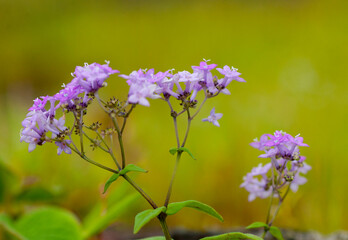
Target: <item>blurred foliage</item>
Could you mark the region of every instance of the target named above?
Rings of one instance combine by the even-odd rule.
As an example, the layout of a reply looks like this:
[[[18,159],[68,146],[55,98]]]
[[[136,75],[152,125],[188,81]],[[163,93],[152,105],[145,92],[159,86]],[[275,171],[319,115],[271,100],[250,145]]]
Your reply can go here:
[[[38,0],[0,0],[0,61],[1,65],[0,78],[0,130],[3,136],[0,140],[0,194],[1,208],[15,216],[33,204],[55,204],[71,210],[81,217],[85,216],[96,202],[106,197],[100,193],[109,174],[93,167],[73,155],[56,156],[56,147],[48,144],[28,154],[27,145],[18,143],[20,124],[35,97],[57,92],[61,84],[69,82],[75,66],[88,62],[102,62],[106,59],[111,61],[111,66],[126,74],[141,67],[163,71],[173,67],[179,70],[188,70],[204,57],[222,66],[226,64],[239,68],[247,82],[243,84],[235,83],[230,87],[232,94],[208,101],[200,116],[204,118],[215,105],[217,112],[224,112],[220,128],[198,121],[194,122],[187,146],[198,160],[194,161],[186,154],[182,160],[174,187],[173,201],[195,199],[207,203],[223,215],[225,222],[221,224],[190,210],[169,218],[169,225],[184,225],[189,228],[226,227],[249,224],[254,221],[261,221],[265,219],[267,200],[256,200],[251,203],[247,202],[247,193],[239,187],[243,176],[261,160],[257,158],[259,153],[247,144],[264,133],[281,129],[295,135],[300,132],[311,148],[302,150],[313,170],[308,174],[308,183],[300,188],[296,194],[290,194],[277,220],[276,226],[300,229],[314,229],[325,233],[340,229],[347,229],[348,199],[346,188],[348,163],[346,164],[348,87],[346,65],[348,33],[346,29],[348,2],[344,0],[327,1],[323,0],[248,0],[152,1]],[[176,144],[168,108],[161,101],[151,101],[151,108],[137,107],[132,115],[126,130],[126,150],[129,159],[150,172],[138,177],[138,182],[158,202],[164,201],[164,195],[175,160],[167,151]],[[120,78],[112,76],[100,94],[105,97],[114,95],[124,99],[127,95],[127,84]],[[136,212],[147,208],[145,201],[138,201],[124,220],[131,225]],[[91,157],[112,167],[112,161],[99,152],[92,152]],[[93,111],[92,120],[100,116],[100,112]],[[113,185],[110,192],[118,191],[118,184]],[[180,130],[183,135],[185,128],[182,120]],[[26,203],[28,199],[34,200],[30,204]],[[35,189],[28,194],[28,188]]]

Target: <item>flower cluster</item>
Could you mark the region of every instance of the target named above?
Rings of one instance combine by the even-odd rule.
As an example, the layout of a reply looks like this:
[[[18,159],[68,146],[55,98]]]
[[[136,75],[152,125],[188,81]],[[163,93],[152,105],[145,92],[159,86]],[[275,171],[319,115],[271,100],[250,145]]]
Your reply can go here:
[[[74,73],[72,73],[73,78],[71,82],[67,84],[63,84],[62,89],[56,94],[52,96],[43,96],[34,100],[33,106],[29,108],[29,112],[26,119],[22,122],[21,141],[29,143],[29,151],[33,151],[37,145],[42,145],[46,142],[54,141],[58,147],[58,155],[62,152],[71,153],[69,145],[72,141],[64,139],[71,133],[65,125],[65,113],[72,112],[78,125],[75,126],[75,134],[79,132],[78,124],[80,127],[84,124],[82,118],[86,111],[87,107],[96,96],[100,102],[97,92],[101,87],[106,86],[105,80],[112,74],[119,73],[119,70],[114,70],[109,66],[109,62],[103,65],[97,63],[87,64],[84,66],[77,66]],[[128,104],[134,105],[138,104],[146,106],[150,105],[148,98],[154,99],[159,98],[169,103],[170,98],[178,100],[183,107],[183,112],[191,108],[196,107],[197,102],[196,97],[198,92],[203,91],[206,98],[216,97],[220,93],[230,94],[226,87],[233,81],[245,82],[246,81],[238,76],[242,75],[235,68],[226,66],[218,69],[216,64],[208,64],[207,61],[202,61],[199,66],[192,66],[193,72],[183,71],[176,73],[171,70],[155,73],[154,69],[133,71],[130,75],[121,74],[119,76],[126,79],[130,87],[127,102],[125,106],[121,106],[119,100],[114,98],[105,104],[105,108],[116,113],[120,116],[124,113],[124,107]],[[218,119],[223,115],[219,113],[215,114],[215,107],[209,117],[202,120],[210,122],[219,127]],[[62,109],[64,113],[62,117],[57,120],[56,115],[57,109]],[[224,76],[220,79],[211,72],[214,68]]]
[[[133,71],[130,75],[119,75],[127,80],[127,82],[130,86],[128,97],[128,102],[134,104],[140,104],[145,106],[149,106],[148,98],[160,98],[167,100],[171,97],[184,102],[188,106],[194,106],[196,103],[195,99],[198,92],[203,90],[207,95],[207,97],[212,97],[218,95],[219,93],[230,94],[229,90],[226,88],[233,80],[241,82],[245,82],[245,80],[238,76],[242,74],[236,71],[239,70],[232,67],[226,66],[218,69],[216,64],[208,64],[207,61],[202,61],[199,66],[192,66],[193,72],[183,71],[174,74],[172,69],[165,72],[159,72],[155,74],[154,69]],[[218,77],[213,75],[211,71],[216,68],[223,76],[220,80]]]
[[[71,149],[69,148],[70,140],[65,140],[68,129],[65,125],[65,115],[56,120],[56,113],[59,108],[61,108],[67,112],[72,111],[77,115],[82,115],[84,110],[91,101],[95,92],[100,88],[105,85],[105,81],[111,74],[118,73],[118,71],[111,68],[108,62],[106,64],[102,65],[95,63],[89,65],[87,64],[83,67],[77,66],[73,74],[73,78],[71,82],[65,85],[63,83],[63,89],[53,96],[43,96],[34,100],[33,106],[29,108],[29,112],[26,118],[22,123],[23,128],[20,133],[21,137],[20,141],[23,141],[29,143],[29,152],[33,151],[37,145],[42,145],[46,142],[54,141],[58,147],[58,155],[63,151],[66,153],[71,153]]]
[[[249,201],[253,201],[256,197],[265,198],[269,197],[272,194],[279,194],[279,190],[285,186],[289,186],[292,191],[297,192],[299,185],[305,184],[307,180],[300,173],[305,174],[312,168],[304,162],[306,158],[300,155],[299,147],[308,147],[308,145],[303,142],[303,138],[298,135],[294,137],[282,131],[276,131],[273,135],[269,134],[265,134],[261,136],[260,140],[256,139],[250,145],[253,147],[265,152],[258,157],[263,158],[270,158],[271,161],[263,166],[261,163],[243,178],[244,182],[240,185],[243,187],[249,192]]]

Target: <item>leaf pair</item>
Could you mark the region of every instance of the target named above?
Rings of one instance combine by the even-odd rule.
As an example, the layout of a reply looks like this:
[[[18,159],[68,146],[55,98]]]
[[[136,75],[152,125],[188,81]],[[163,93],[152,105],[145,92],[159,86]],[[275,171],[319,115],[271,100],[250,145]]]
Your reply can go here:
[[[184,152],[188,153],[191,157],[192,159],[196,160],[196,159],[190,151],[190,150],[184,147],[179,147],[181,148],[173,148],[169,149],[169,152],[173,155],[174,155],[178,152],[180,153]]]
[[[246,229],[259,228],[263,227],[266,231],[270,232],[270,234],[278,240],[284,240],[284,239],[280,230],[280,229],[274,226],[271,226],[271,228],[268,224],[261,222],[255,222],[253,223],[247,227],[246,228]]]
[[[218,219],[221,221],[223,221],[222,217],[216,210],[209,206],[203,203],[193,200],[187,200],[189,201],[177,202],[169,204],[167,208],[164,206],[154,209],[149,209],[144,211],[137,214],[135,218],[134,231],[134,233],[136,233],[145,225],[151,220],[156,217],[160,215],[162,212],[168,215],[172,215],[175,214],[181,210],[182,208],[187,207],[195,209],[201,211]]]
[[[117,174],[113,174],[107,181],[105,184],[104,189],[103,195],[105,193],[112,183],[118,179],[118,177],[123,175],[131,171],[139,172],[143,172],[146,173],[147,171],[133,164],[129,164],[118,173]]]

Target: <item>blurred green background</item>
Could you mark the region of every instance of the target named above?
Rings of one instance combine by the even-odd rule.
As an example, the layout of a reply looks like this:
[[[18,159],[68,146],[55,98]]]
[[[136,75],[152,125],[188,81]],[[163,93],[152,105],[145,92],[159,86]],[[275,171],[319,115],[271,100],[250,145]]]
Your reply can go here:
[[[204,57],[221,66],[226,65],[237,67],[247,82],[230,84],[231,96],[222,96],[209,100],[198,118],[207,117],[212,107],[224,114],[219,129],[198,119],[194,122],[187,146],[199,160],[193,161],[186,155],[181,163],[175,184],[172,201],[195,199],[215,207],[225,218],[223,225],[208,216],[188,210],[168,219],[170,226],[183,226],[194,229],[221,228],[247,225],[254,221],[264,221],[268,200],[258,199],[251,203],[247,201],[247,192],[239,187],[245,174],[262,160],[257,158],[259,152],[248,145],[255,137],[281,129],[293,135],[300,133],[311,147],[301,150],[313,168],[307,175],[308,181],[296,194],[290,193],[276,221],[276,226],[300,229],[312,229],[326,233],[341,229],[348,229],[348,216],[347,170],[348,95],[347,46],[348,2],[344,0],[325,1],[321,0],[265,0],[135,1],[121,1],[15,0],[0,0],[0,103],[1,116],[0,160],[9,170],[1,170],[0,193],[1,209],[18,214],[29,206],[21,201],[24,189],[41,188],[48,192],[37,204],[48,203],[62,206],[82,217],[95,202],[108,197],[101,194],[103,184],[111,175],[90,165],[73,155],[56,156],[56,147],[49,143],[29,154],[25,143],[19,143],[20,124],[36,96],[56,94],[62,83],[68,83],[76,65],[111,60],[111,66],[125,74],[140,68],[155,68],[156,72],[173,68],[180,70],[191,70],[191,65],[197,65]],[[167,106],[162,101],[151,101],[151,108],[137,107],[129,122],[125,137],[127,155],[132,162],[150,171],[136,177],[138,182],[158,203],[163,201],[174,162],[167,150],[175,145],[175,135]],[[125,98],[128,90],[123,79],[113,76],[108,80],[109,85],[100,92],[102,97],[113,95]],[[136,211],[148,208],[145,201],[139,199],[122,222],[131,225]],[[105,159],[101,152],[92,152],[92,157],[112,167],[112,159]],[[90,122],[101,114],[96,111]],[[184,122],[180,122],[181,132],[185,129]],[[117,191],[117,183],[111,189]]]

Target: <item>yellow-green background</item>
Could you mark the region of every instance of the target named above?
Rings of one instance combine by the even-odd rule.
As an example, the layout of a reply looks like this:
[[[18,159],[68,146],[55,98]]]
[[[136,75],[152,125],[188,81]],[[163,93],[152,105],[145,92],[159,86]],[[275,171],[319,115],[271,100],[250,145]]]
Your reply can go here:
[[[201,229],[212,227],[225,228],[264,220],[268,201],[258,199],[251,203],[247,202],[247,192],[239,187],[245,174],[262,160],[257,158],[260,153],[248,145],[255,137],[280,129],[295,135],[300,133],[311,147],[301,150],[313,168],[308,174],[308,183],[300,188],[296,194],[290,194],[276,221],[276,226],[300,229],[313,229],[326,233],[341,229],[348,229],[347,158],[348,84],[347,63],[348,49],[347,44],[348,2],[344,0],[287,0],[143,1],[131,1],[1,0],[0,5],[0,128],[0,157],[22,180],[23,186],[32,180],[64,195],[55,202],[83,216],[94,202],[103,197],[100,190],[110,174],[89,165],[73,155],[56,156],[56,147],[49,143],[29,154],[25,143],[19,143],[20,124],[35,97],[43,95],[52,95],[59,90],[61,84],[69,82],[75,66],[85,63],[111,61],[111,66],[125,74],[140,68],[155,68],[158,72],[170,69],[189,70],[204,57],[221,66],[228,64],[238,68],[248,83],[233,82],[230,86],[231,95],[211,99],[193,124],[187,146],[199,160],[195,161],[186,156],[182,160],[174,187],[173,200],[197,199],[214,207],[226,218],[223,224],[193,211],[188,210],[168,219],[170,225]],[[162,202],[174,162],[167,150],[176,143],[169,111],[163,101],[151,101],[151,108],[137,107],[129,122],[125,137],[127,155],[131,161],[149,170],[148,174],[139,175],[136,180],[158,202]],[[127,86],[123,79],[113,76],[108,80],[109,86],[100,92],[103,97],[114,95],[126,98]],[[224,114],[219,128],[199,120],[208,115],[212,107]],[[93,152],[91,156],[112,167],[112,159],[106,159],[101,153]],[[148,208],[147,204],[139,199],[136,210]],[[126,222],[131,224],[136,211],[131,209]],[[184,130],[184,120],[179,127]],[[111,191],[117,191],[117,183]]]

